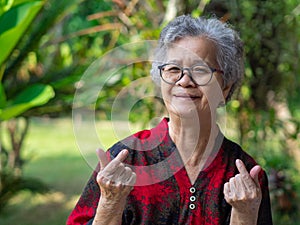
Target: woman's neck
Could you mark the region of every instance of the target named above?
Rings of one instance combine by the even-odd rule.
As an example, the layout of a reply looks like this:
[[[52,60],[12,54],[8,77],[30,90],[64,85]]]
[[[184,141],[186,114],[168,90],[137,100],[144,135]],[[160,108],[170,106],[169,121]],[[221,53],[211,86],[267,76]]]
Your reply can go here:
[[[170,136],[176,145],[181,156],[185,164],[192,166],[199,166],[200,162],[205,163],[206,159],[210,154],[208,154],[212,151],[217,136],[219,132],[219,129],[214,118],[206,116],[200,116],[197,118],[185,118],[174,116],[170,116],[169,126],[169,130]],[[201,118],[206,118],[202,120]]]

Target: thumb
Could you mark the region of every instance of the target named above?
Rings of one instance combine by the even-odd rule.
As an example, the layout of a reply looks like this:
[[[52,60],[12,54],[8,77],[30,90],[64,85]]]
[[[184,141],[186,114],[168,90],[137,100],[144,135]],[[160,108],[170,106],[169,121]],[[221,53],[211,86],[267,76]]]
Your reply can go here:
[[[109,162],[107,158],[107,156],[104,150],[103,150],[99,148],[99,149],[96,150],[97,155],[99,160],[100,166],[100,171],[102,170],[106,167]]]
[[[251,169],[250,174],[251,177],[255,182],[259,187],[259,183],[258,176],[261,170],[261,167],[258,165],[255,166]]]

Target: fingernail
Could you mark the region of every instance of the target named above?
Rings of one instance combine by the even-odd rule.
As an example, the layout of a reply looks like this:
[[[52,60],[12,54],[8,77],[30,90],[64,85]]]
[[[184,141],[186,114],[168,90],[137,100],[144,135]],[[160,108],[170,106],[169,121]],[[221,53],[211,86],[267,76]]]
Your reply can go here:
[[[241,160],[240,159],[236,159],[236,164],[239,166],[241,166]]]

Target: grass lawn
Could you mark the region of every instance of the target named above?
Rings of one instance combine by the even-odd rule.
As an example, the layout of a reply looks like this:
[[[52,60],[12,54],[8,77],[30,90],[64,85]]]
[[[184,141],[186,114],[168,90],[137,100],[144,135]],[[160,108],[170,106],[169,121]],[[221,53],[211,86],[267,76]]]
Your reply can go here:
[[[95,150],[99,146],[99,142],[90,134],[95,133],[90,125],[84,122],[81,125],[79,134],[74,135],[72,121],[70,118],[58,119],[44,119],[36,118],[31,122],[29,132],[26,138],[23,151],[26,158],[31,158],[24,168],[24,176],[39,178],[51,188],[51,192],[45,195],[37,194],[32,194],[27,191],[24,191],[15,196],[0,216],[0,224],[3,225],[56,225],[65,224],[66,219],[78,200],[79,196],[97,161]],[[118,139],[116,138],[110,122],[104,121],[96,124],[97,130],[97,134],[103,147],[107,148]],[[125,123],[119,123],[120,130],[126,130],[127,124]],[[126,135],[126,131],[122,135]]]

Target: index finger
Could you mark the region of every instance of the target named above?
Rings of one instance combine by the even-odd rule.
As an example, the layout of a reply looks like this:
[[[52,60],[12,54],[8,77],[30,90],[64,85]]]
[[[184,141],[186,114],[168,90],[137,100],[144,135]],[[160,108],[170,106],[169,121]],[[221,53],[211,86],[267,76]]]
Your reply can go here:
[[[242,177],[246,177],[250,176],[250,175],[245,166],[243,162],[239,159],[236,160],[236,165],[239,172],[242,176]]]
[[[241,160],[237,159],[236,161],[236,165],[238,170],[239,171],[242,178],[242,180],[247,188],[248,189],[252,190],[255,188],[259,187],[258,174],[261,169],[260,166],[254,166],[252,169],[252,171],[248,172],[244,164]],[[251,174],[252,172],[253,176],[252,178]]]
[[[104,150],[103,150],[99,148],[99,149],[96,150],[96,151],[100,165],[100,170],[104,169],[108,164],[109,162],[107,158],[107,156]]]
[[[118,166],[127,158],[128,154],[129,153],[127,149],[123,149],[113,160],[106,165],[106,171],[111,173],[118,169]]]

